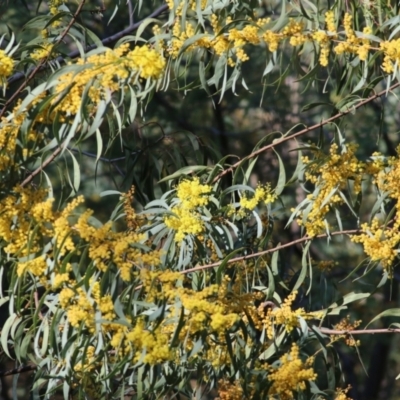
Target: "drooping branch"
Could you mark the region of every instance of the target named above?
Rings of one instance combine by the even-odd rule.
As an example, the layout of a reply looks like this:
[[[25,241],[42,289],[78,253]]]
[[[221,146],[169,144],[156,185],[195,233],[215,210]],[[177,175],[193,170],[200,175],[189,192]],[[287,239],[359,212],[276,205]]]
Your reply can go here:
[[[331,117],[309,127],[303,129],[293,134],[284,137],[280,139],[275,139],[272,143],[261,148],[244,157],[230,167],[226,169],[219,174],[214,178],[213,183],[214,183],[221,179],[222,177],[238,168],[244,161],[249,160],[268,150],[273,148],[278,145],[308,133],[314,130],[322,127],[344,116],[382,96],[386,95],[388,92],[393,90],[400,86],[400,82],[399,82],[386,89],[373,95],[368,97],[357,104],[346,110],[338,113]]]

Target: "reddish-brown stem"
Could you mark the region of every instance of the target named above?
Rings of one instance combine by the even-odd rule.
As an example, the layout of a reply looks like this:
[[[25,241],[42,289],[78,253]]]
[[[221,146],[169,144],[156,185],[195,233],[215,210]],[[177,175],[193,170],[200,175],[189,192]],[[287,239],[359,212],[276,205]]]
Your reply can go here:
[[[340,118],[370,102],[378,98],[383,96],[389,92],[400,86],[400,82],[398,82],[390,87],[390,88],[377,93],[359,102],[358,104],[354,105],[347,110],[346,111],[342,111],[331,117],[321,122],[306,128],[302,129],[302,130],[291,135],[286,136],[280,139],[275,139],[272,143],[261,148],[253,152],[223,171],[214,178],[213,183],[214,183],[221,179],[222,177],[231,172],[238,167],[245,161],[251,159],[260,154],[278,145],[295,138],[303,135],[309,132],[319,128]]]
[[[38,174],[48,165],[54,160],[61,151],[63,147],[60,145],[61,146],[57,147],[51,155],[35,170],[29,175],[28,176],[20,185],[22,187],[26,185],[30,182],[31,182],[34,177]]]
[[[400,333],[400,329],[393,329],[389,328],[383,329],[375,329],[353,330],[338,330],[326,328],[322,327],[323,328],[319,328],[319,331],[324,334],[329,335],[353,335],[372,334],[376,334],[395,333]]]
[[[327,234],[322,234],[314,237],[305,236],[295,240],[288,243],[282,244],[277,246],[273,248],[250,254],[243,256],[233,258],[227,261],[227,263],[232,263],[240,261],[244,261],[253,258],[268,254],[298,244],[306,242],[315,238],[324,238],[328,236]],[[194,272],[211,268],[216,267],[222,264],[223,260],[221,260],[214,263],[195,267],[180,272],[183,274]],[[345,234],[350,235],[355,234],[359,232],[358,230],[347,230],[345,231],[339,231],[331,233],[330,232],[330,236],[333,236]]]
[[[325,234],[321,234],[314,237],[305,236],[290,242],[276,246],[276,247],[247,255],[233,258],[227,261],[228,264],[236,262],[243,261],[260,256],[275,252],[285,248],[290,247],[294,245],[306,242],[313,239],[320,238],[325,238],[329,235]],[[217,267],[222,264],[224,260],[219,260],[217,262],[200,266],[195,267],[181,271],[178,271],[182,274],[186,274],[212,268]],[[350,235],[355,234],[359,232],[359,230],[347,230],[343,231],[339,231],[330,233],[330,236],[335,236],[345,234]],[[140,285],[134,288],[139,291],[144,285]]]

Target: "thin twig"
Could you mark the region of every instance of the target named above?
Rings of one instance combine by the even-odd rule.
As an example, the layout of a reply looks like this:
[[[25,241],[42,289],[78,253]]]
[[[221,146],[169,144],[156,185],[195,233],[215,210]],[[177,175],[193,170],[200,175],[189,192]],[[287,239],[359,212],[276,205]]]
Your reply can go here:
[[[279,245],[273,248],[250,254],[243,256],[233,258],[227,261],[228,264],[240,261],[242,261],[257,257],[271,253],[301,243],[303,243],[316,238],[324,238],[329,236],[326,234],[321,234],[314,237],[305,236],[303,237],[287,243]],[[221,265],[224,260],[221,260],[214,263],[195,267],[180,272],[183,274],[194,272],[211,268]],[[333,232],[328,235],[334,236],[345,234],[350,235],[355,234],[359,232],[359,230],[347,230],[341,231]]]
[[[318,328],[321,333],[328,335],[354,335],[371,334],[375,334],[396,333],[400,333],[400,329],[393,329],[389,328],[383,329],[375,329],[353,330],[338,330],[326,328],[322,327],[323,328]]]
[[[30,182],[31,182],[34,177],[38,174],[48,165],[56,158],[61,151],[63,147],[62,144],[60,147],[56,148],[54,152],[35,170],[19,185],[22,187],[26,185]]]
[[[37,366],[33,365],[28,365],[24,366],[21,366],[17,368],[9,370],[4,371],[0,371],[0,377],[8,376],[11,375],[15,375],[20,373],[29,372],[34,370],[37,369]]]
[[[276,139],[270,144],[263,147],[244,157],[239,161],[234,164],[230,167],[223,171],[214,178],[213,183],[217,182],[219,180],[224,176],[232,171],[241,165],[245,161],[251,159],[260,154],[278,145],[297,137],[319,128],[344,116],[359,108],[368,103],[378,98],[383,96],[389,92],[400,86],[400,81],[392,86],[388,89],[383,90],[361,101],[357,104],[345,111],[342,111],[331,117],[291,135],[286,136],[280,139]]]
[[[279,245],[273,248],[269,249],[243,256],[237,257],[231,259],[226,261],[227,264],[234,263],[234,262],[243,261],[260,256],[275,252],[285,248],[289,247],[305,242],[309,240],[320,238],[324,238],[328,237],[328,234],[321,234],[314,237],[305,236],[301,238],[292,241],[285,244]],[[219,260],[217,262],[200,266],[198,266],[188,269],[179,272],[184,275],[189,273],[212,268],[220,266],[225,260]],[[330,233],[329,236],[334,236],[346,234],[349,235],[355,234],[359,232],[359,230],[347,230],[343,231],[339,231]],[[140,290],[144,285],[139,285],[135,287],[135,290]]]

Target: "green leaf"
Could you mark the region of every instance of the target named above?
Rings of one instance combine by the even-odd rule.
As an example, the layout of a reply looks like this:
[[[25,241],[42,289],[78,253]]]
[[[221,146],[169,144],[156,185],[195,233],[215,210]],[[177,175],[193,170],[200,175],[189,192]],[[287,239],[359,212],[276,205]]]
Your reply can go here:
[[[186,175],[190,175],[198,172],[202,173],[203,172],[211,169],[210,167],[204,166],[188,166],[180,169],[174,173],[158,181],[158,183],[160,183],[179,178]]]
[[[327,308],[327,314],[330,315],[338,315],[342,309],[346,309],[347,307],[346,305],[351,303],[357,301],[364,299],[370,296],[372,294],[368,293],[358,293],[352,292],[347,294],[341,299],[341,300],[334,303]]]
[[[384,311],[376,316],[366,325],[365,329],[371,324],[375,321],[381,318],[386,317],[400,317],[400,308],[393,308]]]
[[[218,267],[217,269],[216,276],[216,282],[219,286],[222,283],[223,273],[225,269],[226,266],[231,258],[238,253],[243,251],[245,249],[243,248],[238,248],[240,249],[236,249],[230,253],[226,256]]]
[[[292,292],[296,291],[302,284],[304,281],[307,275],[307,271],[308,267],[307,258],[309,248],[312,242],[308,241],[306,245],[304,247],[302,253],[302,267],[300,273],[294,286],[292,290]]]
[[[281,158],[277,152],[273,149],[278,159],[279,165],[279,176],[278,180],[277,185],[275,188],[275,193],[276,195],[280,195],[282,192],[285,186],[286,182],[286,174],[284,165]]]

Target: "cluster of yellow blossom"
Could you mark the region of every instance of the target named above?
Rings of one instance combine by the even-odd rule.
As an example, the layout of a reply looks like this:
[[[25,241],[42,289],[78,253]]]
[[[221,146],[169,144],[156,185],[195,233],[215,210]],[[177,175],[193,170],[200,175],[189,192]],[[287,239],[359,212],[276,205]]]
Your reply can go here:
[[[19,107],[21,103],[20,99],[8,117],[3,116],[1,119],[0,128],[0,171],[7,171],[14,163],[14,157],[16,149],[17,140],[20,128],[25,120],[26,116],[26,112],[17,113]],[[34,139],[36,135],[36,131],[33,125],[31,130],[27,139]]]
[[[352,16],[346,12],[345,14],[343,23],[346,37],[346,41],[340,42],[334,49],[335,53],[339,55],[344,53],[353,54],[357,54],[362,61],[367,60],[370,48],[370,40],[367,38],[358,38],[352,26]],[[363,30],[363,35],[368,35],[372,34],[372,27],[366,26]]]
[[[384,41],[380,43],[380,47],[384,54],[384,59],[382,65],[382,69],[389,74],[394,73],[394,65],[398,65],[400,62],[400,39],[394,39],[390,41]]]
[[[351,388],[350,384],[348,387],[344,389],[338,388],[336,390],[335,397],[336,395],[335,400],[352,400],[351,398],[347,396],[347,394],[350,390]]]
[[[88,210],[81,215],[74,224],[72,219],[75,208],[83,203],[83,197],[74,198],[61,212],[53,210],[53,198],[47,198],[47,191],[30,188],[16,187],[13,192],[0,201],[1,212],[0,217],[0,238],[4,245],[4,252],[10,256],[26,257],[37,252],[37,256],[18,263],[17,274],[21,277],[26,271],[40,278],[46,286],[59,287],[69,280],[66,271],[50,271],[47,267],[47,262],[52,256],[51,254],[41,255],[44,241],[49,241],[54,238],[54,252],[60,259],[70,253],[76,251],[77,243],[83,244],[87,247],[89,258],[100,271],[106,271],[109,266],[113,265],[117,267],[124,281],[130,281],[133,273],[145,266],[154,266],[160,263],[160,251],[143,252],[141,249],[131,246],[132,243],[141,243],[145,241],[143,235],[134,231],[126,233],[113,231],[111,222],[96,228],[87,223],[92,211]],[[56,277],[50,278],[50,273],[56,273]]]
[[[122,196],[125,215],[125,219],[128,229],[132,231],[136,230],[137,228],[141,226],[144,222],[143,218],[136,214],[136,213],[132,205],[135,191],[135,187],[133,185],[130,190],[125,194]]]
[[[30,55],[31,58],[35,60],[40,60],[44,58],[47,58],[51,53],[53,48],[53,44],[51,43],[45,43],[41,45],[41,48],[36,48]]]
[[[188,10],[196,11],[198,1],[194,0],[180,0],[176,7],[175,13],[177,16],[181,16],[184,9],[186,8]],[[173,10],[176,2],[173,0],[166,0],[167,5],[170,10]],[[209,0],[201,0],[200,5],[200,9],[203,10],[205,9],[207,5]]]
[[[362,234],[351,237],[352,242],[362,243],[365,253],[370,257],[372,261],[380,261],[382,265],[388,272],[390,277],[392,273],[391,267],[398,254],[398,247],[400,243],[400,187],[398,183],[400,174],[400,160],[399,155],[390,157],[385,164],[379,153],[374,153],[372,162],[367,164],[367,171],[373,176],[373,181],[376,185],[379,191],[395,201],[395,216],[392,223],[388,224],[384,224],[375,217],[370,224],[366,223],[361,225]],[[400,145],[397,149],[398,154],[400,153]]]
[[[273,203],[278,197],[273,193],[269,184],[265,185],[266,186],[258,185],[252,198],[248,198],[244,196],[240,199],[240,205],[243,209],[248,210],[254,210],[259,203],[263,202],[267,204]]]
[[[138,318],[133,328],[129,328],[122,325],[113,324],[113,331],[110,345],[118,351],[118,355],[125,356],[128,354],[133,354],[133,362],[141,361],[151,365],[156,365],[173,358],[173,353],[170,348],[169,341],[169,335],[163,335],[160,326],[151,331],[146,328],[143,318]]]
[[[6,54],[4,50],[0,50],[0,79],[4,80],[12,74],[14,67],[14,63],[12,58]]]
[[[102,271],[106,271],[111,262],[117,266],[121,274],[121,278],[125,281],[130,281],[134,269],[140,269],[143,264],[154,266],[160,264],[160,251],[154,251],[147,253],[143,253],[140,249],[132,247],[131,244],[143,242],[144,238],[142,234],[133,231],[126,233],[113,231],[111,222],[104,224],[101,228],[96,228],[90,225],[88,220],[93,212],[89,209],[79,217],[77,222],[72,229],[79,233],[79,237],[88,243],[89,256],[93,261],[98,269]]]
[[[316,265],[319,270],[325,272],[329,272],[333,269],[335,265],[338,265],[338,263],[332,260],[322,260],[318,262],[317,261]]]
[[[197,210],[197,208],[207,205],[210,197],[208,195],[212,190],[211,186],[201,184],[199,178],[196,177],[192,180],[182,180],[177,186],[176,190],[179,203],[170,210],[174,213],[174,215],[165,217],[164,222],[167,227],[175,230],[175,241],[180,242],[184,239],[186,235],[198,235],[202,233],[204,229],[204,224],[200,214]]]
[[[312,237],[321,233],[326,227],[325,218],[330,209],[336,205],[344,203],[338,192],[345,189],[349,180],[354,182],[353,188],[355,195],[360,192],[363,175],[365,171],[365,163],[359,161],[355,154],[357,147],[355,144],[349,144],[340,154],[338,145],[334,143],[331,146],[328,158],[319,152],[312,161],[306,155],[301,159],[306,167],[305,178],[316,186],[315,194],[309,194],[308,197],[312,202],[312,207],[306,215],[301,211],[297,220],[298,224],[304,227],[308,235]],[[315,162],[318,160],[324,161],[323,163]]]
[[[237,381],[237,380],[232,383],[226,380],[220,380],[218,383],[218,397],[214,400],[242,400],[243,398],[244,393],[239,381]]]
[[[91,83],[88,93],[89,100],[96,106],[108,90],[112,93],[121,89],[121,83],[118,81],[134,80],[138,78],[147,79],[158,79],[162,74],[166,63],[164,58],[160,52],[147,46],[136,46],[133,50],[129,50],[129,44],[126,43],[113,50],[109,49],[102,54],[91,55],[86,59],[79,59],[75,64],[84,67],[78,72],[68,72],[61,76],[55,90],[56,94],[52,104],[56,105],[54,111],[59,111],[68,115],[76,115],[80,110],[83,93],[88,84]],[[67,94],[63,93],[68,87],[69,89]]]
[[[17,254],[21,257],[36,253],[41,249],[40,244],[43,237],[49,235],[48,223],[52,206],[52,201],[45,198],[47,194],[45,190],[36,190],[29,188],[15,187],[12,193],[0,200],[0,240],[4,243],[3,251],[11,257]],[[26,261],[18,270],[22,273],[30,264],[33,268],[33,272],[36,276],[40,271],[45,269],[44,261],[40,256],[39,258]],[[31,217],[35,220],[26,217],[31,215],[32,209],[34,213]]]
[[[287,40],[294,47],[302,45],[308,42],[318,44],[320,49],[319,61],[322,66],[327,66],[332,41],[339,42],[334,48],[336,54],[357,54],[362,61],[366,60],[371,49],[370,40],[366,37],[357,37],[352,24],[352,16],[346,12],[343,21],[345,40],[339,40],[339,35],[337,31],[334,10],[328,10],[325,14],[326,31],[318,28],[312,30],[306,29],[304,23],[290,18],[288,24],[282,28],[281,32],[264,28],[272,21],[268,18],[249,19],[248,23],[241,27],[229,28],[226,33],[221,33],[221,22],[216,14],[211,14],[210,21],[213,32],[203,31],[203,36],[184,49],[187,53],[199,48],[212,49],[219,57],[223,54],[228,55],[228,65],[233,66],[237,63],[232,59],[233,55],[242,62],[246,61],[250,58],[244,50],[246,44],[257,45],[264,43],[272,53],[277,51],[280,44]],[[172,30],[172,37],[169,43],[168,52],[172,57],[176,58],[187,40],[202,31],[194,28],[192,24],[185,19],[184,28],[180,17],[182,13],[182,2],[175,13],[177,17]],[[395,51],[396,45],[395,41],[391,41],[384,45],[380,45],[386,56],[386,61],[383,68],[389,73],[389,68],[384,67],[396,59]],[[364,36],[372,33],[372,28],[368,26],[363,29]],[[225,21],[225,26],[233,22],[229,15]],[[169,7],[173,8],[173,0],[170,0]]]
[[[172,37],[167,45],[168,53],[175,59],[181,51],[187,40],[198,34],[204,35],[189,46],[185,47],[185,52],[190,52],[197,49],[212,49],[218,57],[224,54],[228,56],[228,64],[233,67],[236,63],[232,56],[243,63],[250,58],[243,48],[247,45],[265,44],[271,52],[277,51],[281,43],[288,41],[294,47],[310,43],[318,44],[319,50],[319,61],[322,66],[327,66],[331,47],[337,55],[357,55],[361,61],[366,61],[371,50],[383,52],[384,58],[382,69],[389,74],[394,71],[394,65],[400,61],[400,38],[381,42],[378,47],[374,47],[369,36],[373,34],[373,26],[364,26],[361,34],[356,33],[353,26],[352,15],[348,13],[344,13],[343,24],[343,31],[337,31],[338,22],[335,18],[335,12],[329,9],[325,14],[325,30],[318,26],[312,29],[301,21],[290,18],[288,24],[279,31],[265,28],[272,20],[263,18],[249,19],[246,25],[225,30],[221,28],[233,22],[231,15],[226,17],[223,25],[220,16],[211,13],[210,20],[212,32],[203,29],[200,25],[194,27],[192,23],[182,16],[183,0],[175,11],[176,18],[172,30]],[[170,9],[174,9],[174,1],[170,0],[168,4]],[[193,0],[187,10],[193,9],[195,3]],[[157,34],[161,33],[158,27]]]
[[[262,303],[258,309],[258,313],[263,316],[262,320],[266,328],[268,338],[272,340],[275,336],[275,330],[278,325],[283,325],[286,331],[290,332],[295,328],[300,326],[299,319],[300,317],[307,320],[318,319],[323,318],[324,314],[323,312],[311,312],[307,313],[302,307],[292,311],[292,304],[297,295],[297,291],[293,291],[284,301],[280,307],[268,307],[266,314],[265,311],[265,305]]]
[[[351,238],[353,242],[362,244],[365,252],[371,259],[373,261],[380,261],[382,265],[389,273],[391,276],[391,267],[398,253],[397,248],[400,242],[400,220],[396,219],[393,226],[389,226],[383,227],[380,221],[376,218],[374,218],[371,224],[365,223],[361,225],[362,233]]]
[[[49,0],[48,3],[49,11],[52,16],[54,16],[58,14],[59,12],[59,8],[63,3],[64,5],[65,0]],[[57,21],[53,21],[52,25],[55,29],[57,27],[61,24],[60,20],[55,20]]]
[[[90,280],[90,287],[86,288],[82,286],[77,286],[77,282],[73,279],[69,279],[62,282],[63,287],[59,294],[59,302],[61,307],[66,313],[69,322],[73,327],[78,328],[82,326],[92,333],[95,331],[95,320],[96,312],[101,312],[102,328],[108,331],[112,325],[112,322],[115,318],[114,305],[110,295],[101,296],[100,285],[99,281]]]
[[[350,322],[350,317],[349,315],[344,318],[338,323],[334,325],[334,329],[336,330],[343,331],[351,331],[356,329],[362,322],[361,320]],[[346,344],[349,346],[357,346],[361,345],[359,340],[355,340],[353,336],[350,335],[352,334],[344,334],[342,335],[334,335],[330,338],[334,341],[341,339],[344,339]]]
[[[50,14],[55,15],[58,13],[58,9],[64,2],[64,0],[49,0],[48,3]]]
[[[276,369],[270,366],[270,374],[268,375],[268,379],[273,382],[268,394],[272,396],[279,395],[280,400],[290,400],[294,398],[294,394],[293,392],[306,390],[306,381],[313,381],[317,378],[317,374],[313,370],[312,366],[314,359],[310,356],[304,363],[300,357],[300,352],[297,344],[293,344],[290,353],[283,355],[280,359],[281,365]]]

